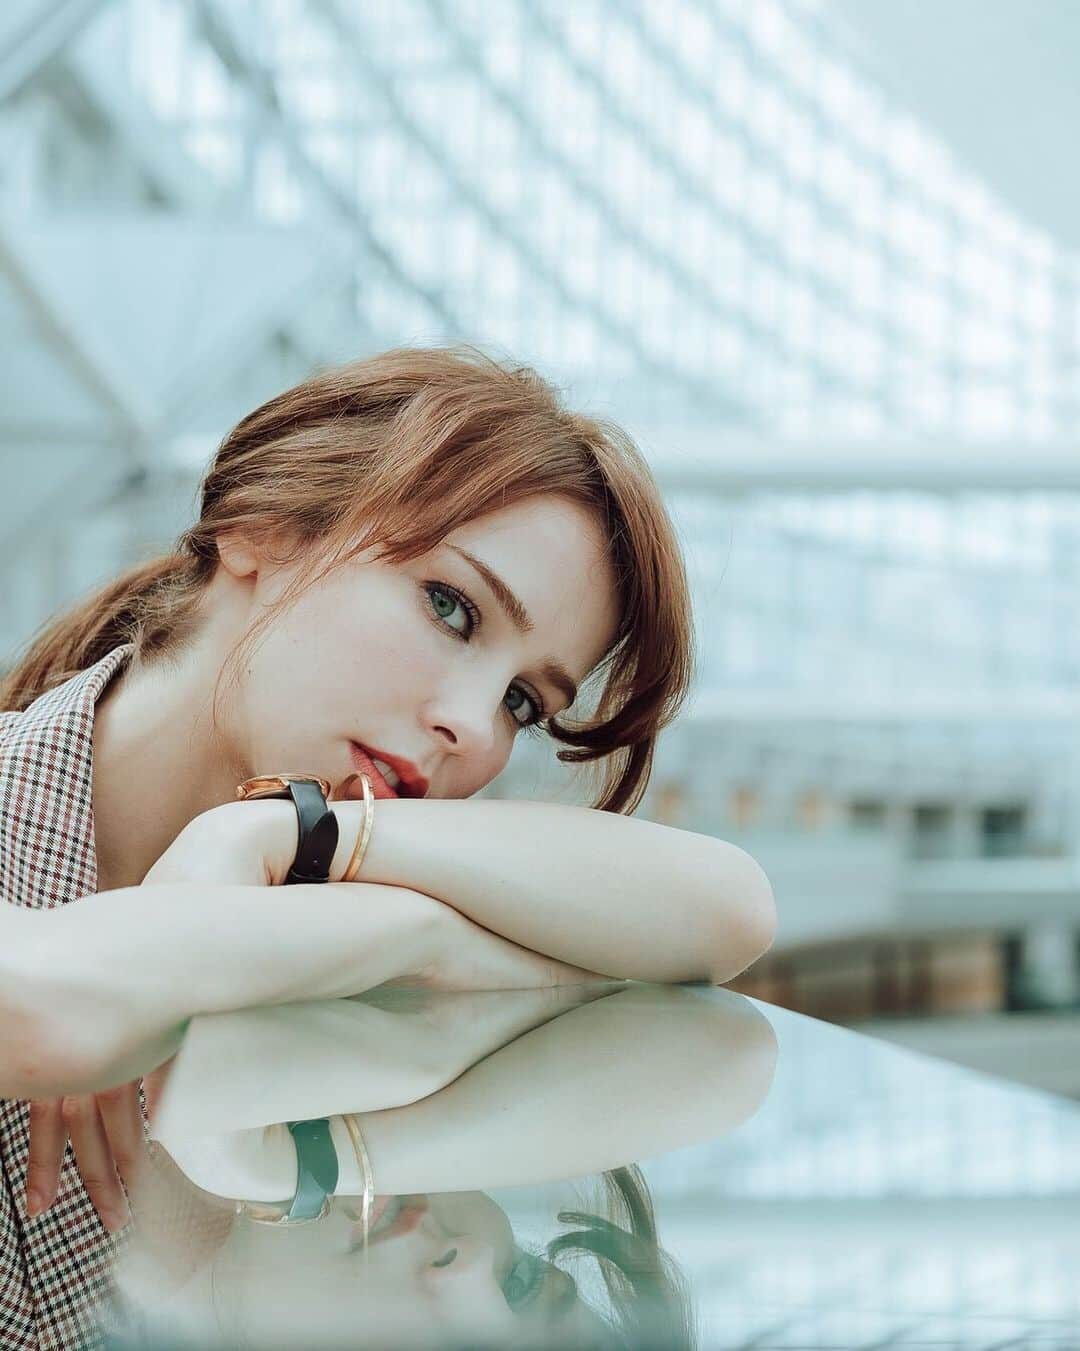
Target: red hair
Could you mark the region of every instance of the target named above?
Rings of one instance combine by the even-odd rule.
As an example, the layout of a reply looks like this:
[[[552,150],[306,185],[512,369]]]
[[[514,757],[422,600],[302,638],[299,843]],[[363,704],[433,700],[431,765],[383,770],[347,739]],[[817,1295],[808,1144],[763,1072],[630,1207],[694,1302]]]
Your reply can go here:
[[[592,676],[603,681],[593,718],[547,724],[565,762],[604,761],[605,777],[596,807],[631,812],[645,793],[658,732],[674,718],[688,694],[693,664],[691,605],[680,547],[657,486],[635,443],[620,427],[565,410],[553,389],[531,369],[499,362],[470,347],[400,348],[318,374],[265,403],[242,420],[222,442],[203,482],[200,519],[180,537],[174,553],[133,568],[40,631],[0,685],[0,708],[20,709],[122,643],[133,642],[143,663],[180,647],[199,626],[201,595],[219,566],[217,540],[228,530],[297,541],[290,562],[302,560],[295,587],[282,605],[325,571],[375,544],[387,560],[400,562],[427,552],[457,526],[532,496],[552,494],[582,505],[600,525],[617,583],[619,622],[615,640]]]

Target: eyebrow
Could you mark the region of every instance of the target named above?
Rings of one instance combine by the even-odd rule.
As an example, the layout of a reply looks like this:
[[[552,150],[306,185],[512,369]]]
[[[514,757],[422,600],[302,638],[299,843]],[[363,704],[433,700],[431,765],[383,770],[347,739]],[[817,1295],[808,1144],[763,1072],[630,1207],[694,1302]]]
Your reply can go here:
[[[514,627],[523,635],[533,631],[535,627],[524,605],[502,578],[483,561],[463,548],[452,544],[446,545],[469,563],[484,580]],[[578,688],[564,666],[553,658],[548,658],[536,668],[549,682],[563,693],[570,705],[577,698]]]

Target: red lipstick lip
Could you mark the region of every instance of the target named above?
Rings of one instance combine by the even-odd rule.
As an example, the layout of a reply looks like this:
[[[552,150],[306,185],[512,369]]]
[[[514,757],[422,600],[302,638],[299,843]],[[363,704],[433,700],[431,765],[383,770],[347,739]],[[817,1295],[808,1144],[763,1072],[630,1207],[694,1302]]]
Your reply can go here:
[[[372,1198],[372,1204],[369,1216],[369,1239],[371,1229],[376,1225],[395,1198],[390,1195],[377,1195]],[[355,1246],[362,1244],[363,1238],[363,1226],[362,1221],[358,1221],[352,1227],[350,1234],[353,1241],[348,1251],[353,1251]],[[348,1213],[355,1215],[355,1208]]]
[[[428,1208],[427,1201],[421,1198],[396,1198],[403,1202],[391,1222],[377,1233],[369,1233],[368,1244],[373,1245],[387,1239],[410,1232],[417,1227]],[[353,1246],[362,1245],[362,1226],[358,1224],[352,1228]]]
[[[391,790],[395,796],[414,798],[423,798],[428,791],[429,781],[423,776],[412,762],[404,758],[395,756],[380,749],[352,741],[353,746],[361,751],[370,759],[379,759],[391,767],[397,775],[400,782],[397,790]]]

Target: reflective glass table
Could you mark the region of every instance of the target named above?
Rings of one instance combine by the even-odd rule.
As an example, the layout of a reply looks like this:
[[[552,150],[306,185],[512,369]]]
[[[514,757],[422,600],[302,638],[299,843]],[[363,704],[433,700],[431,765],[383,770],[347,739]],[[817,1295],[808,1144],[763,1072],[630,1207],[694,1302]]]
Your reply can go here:
[[[435,994],[384,989],[358,999],[282,1006],[193,1020],[171,1068],[155,1117],[149,1165],[131,1200],[135,1219],[116,1263],[114,1295],[100,1313],[108,1347],[462,1348],[570,1347],[701,1348],[1080,1348],[1080,1112],[1076,1104],[951,1066],[721,990],[612,984],[542,992]],[[277,1224],[297,1185],[297,1149],[286,1122],[327,1119],[340,1174],[323,1219]]]

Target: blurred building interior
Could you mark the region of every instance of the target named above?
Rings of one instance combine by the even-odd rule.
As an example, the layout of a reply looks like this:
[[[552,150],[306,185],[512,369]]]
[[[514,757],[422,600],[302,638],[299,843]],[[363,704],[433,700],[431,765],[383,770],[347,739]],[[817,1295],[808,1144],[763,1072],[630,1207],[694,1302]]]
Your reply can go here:
[[[760,859],[774,883],[781,923],[777,945],[734,988],[979,1067],[1080,1097],[1080,624],[1080,463],[1074,444],[1080,388],[1080,225],[1071,160],[1080,11],[1066,0],[925,7],[907,0],[501,0],[426,0],[9,0],[0,13],[0,660],[10,661],[48,616],[136,561],[166,550],[194,513],[199,478],[222,434],[253,406],[321,366],[408,342],[468,341],[539,367],[575,405],[625,424],[648,454],[684,538],[695,594],[701,666],[693,706],[662,738],[644,816],[733,839]],[[583,792],[530,743],[490,791]]]

